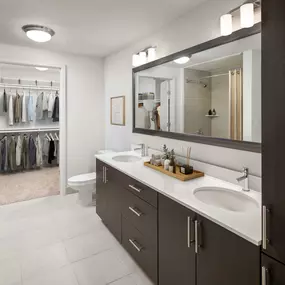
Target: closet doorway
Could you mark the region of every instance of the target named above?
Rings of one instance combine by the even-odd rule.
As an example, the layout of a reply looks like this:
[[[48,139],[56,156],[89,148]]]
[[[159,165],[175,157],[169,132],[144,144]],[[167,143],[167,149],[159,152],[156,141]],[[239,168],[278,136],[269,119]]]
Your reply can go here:
[[[66,149],[65,144],[66,140],[65,115],[65,67],[39,66],[0,62],[0,206],[17,202],[55,195],[65,194],[66,169],[65,165]]]

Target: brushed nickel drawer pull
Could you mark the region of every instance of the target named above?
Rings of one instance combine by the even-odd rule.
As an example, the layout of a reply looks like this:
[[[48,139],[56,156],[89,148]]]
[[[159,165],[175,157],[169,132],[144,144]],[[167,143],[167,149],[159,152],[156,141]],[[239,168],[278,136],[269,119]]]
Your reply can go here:
[[[143,248],[142,246],[136,244],[138,243],[134,240],[130,239],[129,240],[129,241],[135,249],[139,252],[141,252]]]
[[[131,207],[129,207],[129,210],[133,212],[133,213],[139,217],[141,217],[143,213],[139,211],[138,210],[138,209]]]
[[[267,268],[263,266],[262,269],[262,285],[269,285],[267,281],[268,268],[267,270]]]
[[[269,208],[268,210],[266,206],[263,206],[262,209],[262,245],[263,249],[267,250],[267,245],[269,241],[267,235],[267,215],[269,212]]]
[[[133,185],[129,185],[129,187],[139,193],[142,191],[141,189],[137,188]]]
[[[187,220],[187,245],[189,249],[191,246],[191,223],[190,225],[191,221],[191,219],[188,215]]]

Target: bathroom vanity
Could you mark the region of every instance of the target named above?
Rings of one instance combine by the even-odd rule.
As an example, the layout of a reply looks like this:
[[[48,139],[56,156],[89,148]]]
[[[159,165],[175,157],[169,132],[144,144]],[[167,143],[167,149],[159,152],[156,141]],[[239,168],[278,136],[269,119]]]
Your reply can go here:
[[[123,162],[116,158],[130,153],[97,155],[96,171],[97,175],[97,213],[107,227],[155,284],[164,285],[171,285],[175,284],[184,285],[203,285],[216,284],[247,285],[260,284],[260,257],[261,227],[260,194],[254,191],[242,194],[255,201],[256,207],[232,210],[222,209],[201,201],[195,196],[196,190],[202,187],[224,187],[241,194],[241,188],[230,183],[208,176],[185,182],[180,181],[148,168],[143,165],[143,159],[133,162]]]

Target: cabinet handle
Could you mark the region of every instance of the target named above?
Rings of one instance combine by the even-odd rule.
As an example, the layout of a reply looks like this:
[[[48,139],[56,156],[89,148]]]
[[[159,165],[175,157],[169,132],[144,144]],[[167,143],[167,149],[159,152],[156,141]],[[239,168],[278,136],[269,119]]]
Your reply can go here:
[[[103,166],[103,183],[105,183],[105,166]]]
[[[195,225],[195,253],[198,253],[198,222],[196,219],[194,223]]]
[[[107,172],[108,168],[106,166],[105,168],[105,183],[107,183],[108,182],[107,177]]]
[[[142,216],[143,213],[139,211],[137,211],[139,210],[132,207],[129,207],[129,210],[133,212],[133,213],[139,217]]]
[[[139,252],[141,252],[143,248],[143,247],[138,244],[135,240],[129,239],[129,241],[135,249]]]
[[[133,185],[129,185],[129,187],[139,193],[142,191],[141,189],[137,188]]]
[[[262,285],[269,285],[269,282],[267,282],[268,274],[268,270],[267,268],[263,266],[262,269]]]
[[[188,216],[187,219],[187,244],[188,248],[190,248],[193,241],[191,239],[191,224],[192,220],[190,216]]]
[[[269,211],[266,206],[263,206],[262,211],[262,217],[263,215],[262,220],[262,245],[263,249],[265,249],[266,251],[267,247],[268,240],[267,237],[267,214]]]

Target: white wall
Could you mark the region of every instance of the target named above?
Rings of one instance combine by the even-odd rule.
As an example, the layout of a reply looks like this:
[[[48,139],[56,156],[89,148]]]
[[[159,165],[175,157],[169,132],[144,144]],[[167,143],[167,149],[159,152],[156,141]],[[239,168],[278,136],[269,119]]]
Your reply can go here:
[[[158,148],[164,143],[179,146],[182,142],[170,140],[163,138],[132,134],[132,54],[150,45],[157,45],[158,58],[163,56],[179,51],[220,36],[219,27],[219,18],[223,14],[243,3],[243,0],[210,0],[195,9],[163,29],[158,33],[106,58],[105,61],[105,74],[106,130],[106,147],[118,150],[125,150],[129,148],[131,142],[147,141],[152,146]],[[239,170],[244,166],[248,166],[251,173],[261,176],[261,155],[252,153],[199,144],[186,143],[193,146],[192,152],[194,157],[211,163],[228,167]],[[111,126],[109,120],[110,112],[109,101],[112,96],[126,95],[126,127]]]
[[[67,158],[67,177],[94,169],[94,160],[93,156],[97,150],[104,148],[104,126],[103,122],[104,115],[103,60],[85,57],[81,57],[51,52],[40,49],[35,49],[24,47],[0,44],[0,62],[10,62],[31,64],[52,66],[67,65]]]

